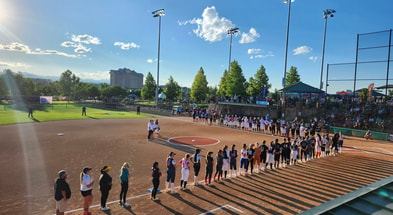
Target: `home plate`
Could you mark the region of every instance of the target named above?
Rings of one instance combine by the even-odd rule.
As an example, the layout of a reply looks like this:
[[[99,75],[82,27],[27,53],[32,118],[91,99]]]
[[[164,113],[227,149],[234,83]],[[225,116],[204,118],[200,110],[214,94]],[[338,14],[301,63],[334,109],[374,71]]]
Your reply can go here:
[[[58,136],[64,136],[64,133],[58,133]]]

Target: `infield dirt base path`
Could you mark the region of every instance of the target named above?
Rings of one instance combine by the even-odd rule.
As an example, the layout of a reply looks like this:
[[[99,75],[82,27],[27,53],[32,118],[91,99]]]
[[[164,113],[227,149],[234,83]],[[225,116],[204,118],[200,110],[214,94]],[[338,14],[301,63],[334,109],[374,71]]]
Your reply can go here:
[[[0,126],[0,160],[3,176],[0,180],[0,214],[55,214],[55,203],[53,197],[53,184],[59,170],[64,169],[69,172],[68,181],[73,192],[68,207],[68,214],[83,214],[81,209],[83,201],[79,191],[79,174],[84,166],[91,166],[93,175],[96,182],[93,188],[93,214],[295,214],[392,175],[393,145],[386,142],[367,141],[355,139],[345,139],[345,146],[357,147],[343,151],[340,155],[321,158],[291,166],[248,176],[240,176],[209,186],[202,185],[193,186],[193,171],[191,169],[187,191],[182,191],[177,188],[178,193],[173,195],[164,192],[157,195],[160,201],[151,201],[147,189],[151,187],[151,166],[154,161],[159,161],[162,173],[160,189],[164,189],[164,182],[166,177],[165,160],[169,152],[173,151],[177,154],[174,158],[178,161],[187,153],[193,153],[196,148],[200,148],[204,157],[209,150],[215,153],[225,145],[236,144],[239,152],[241,145],[264,141],[270,141],[278,137],[206,125],[201,123],[192,123],[192,118],[173,118],[159,117],[162,137],[147,142],[147,119],[109,119],[101,120],[93,119]],[[108,199],[110,212],[103,212],[99,210],[100,194],[98,186],[99,170],[105,165],[113,167],[109,173],[113,178],[113,186]],[[121,165],[126,161],[131,164],[131,177],[128,195],[131,208],[126,209],[117,204],[120,188],[118,177]],[[179,186],[180,170],[178,166],[176,176],[175,186]],[[205,168],[204,162],[198,180],[203,180]]]

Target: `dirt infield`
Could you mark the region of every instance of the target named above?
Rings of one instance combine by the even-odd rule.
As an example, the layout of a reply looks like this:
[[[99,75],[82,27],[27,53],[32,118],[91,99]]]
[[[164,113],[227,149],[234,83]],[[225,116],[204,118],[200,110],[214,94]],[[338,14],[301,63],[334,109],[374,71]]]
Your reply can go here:
[[[151,166],[154,161],[159,161],[162,173],[160,188],[164,190],[165,170],[165,159],[170,151],[176,152],[175,160],[179,160],[187,153],[193,153],[197,147],[201,149],[203,157],[208,151],[216,151],[226,145],[236,144],[239,151],[242,144],[248,144],[265,140],[269,141],[279,137],[193,123],[191,118],[179,118],[159,117],[162,137],[147,142],[147,119],[109,119],[101,120],[93,119],[0,126],[1,145],[0,162],[4,174],[0,181],[0,214],[54,214],[53,184],[59,170],[66,169],[69,174],[68,179],[72,192],[67,214],[82,214],[82,198],[79,191],[79,174],[84,166],[91,166],[96,183],[93,188],[93,214],[248,214],[296,214],[393,174],[393,145],[385,142],[381,143],[348,138],[344,144],[351,147],[339,155],[317,159],[297,165],[247,176],[242,176],[209,186],[192,186],[193,178],[191,173],[189,191],[177,190],[179,194],[158,193],[159,201],[150,201],[147,189],[151,187]],[[113,178],[113,187],[108,200],[111,211],[105,213],[99,210],[100,194],[98,186],[99,171],[105,164],[113,167],[109,173]],[[131,176],[128,197],[132,207],[128,209],[123,208],[117,204],[120,190],[119,174],[121,165],[126,161],[131,164]],[[179,186],[180,168],[177,168],[175,185]],[[203,163],[199,179],[203,179],[205,172]]]

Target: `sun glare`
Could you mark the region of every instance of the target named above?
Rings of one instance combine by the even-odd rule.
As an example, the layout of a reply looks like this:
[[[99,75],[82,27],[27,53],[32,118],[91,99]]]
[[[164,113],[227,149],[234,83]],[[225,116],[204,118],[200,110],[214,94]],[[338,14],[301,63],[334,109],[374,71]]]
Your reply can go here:
[[[13,1],[7,1],[1,0],[0,3],[0,25],[7,23],[11,18],[12,14],[12,10],[11,3]]]

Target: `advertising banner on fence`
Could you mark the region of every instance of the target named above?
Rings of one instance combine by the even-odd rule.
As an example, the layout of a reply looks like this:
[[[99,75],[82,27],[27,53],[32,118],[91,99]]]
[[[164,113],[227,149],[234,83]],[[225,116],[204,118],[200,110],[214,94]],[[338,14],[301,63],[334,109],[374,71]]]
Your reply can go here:
[[[40,96],[40,104],[52,104],[53,98],[52,96]]]

